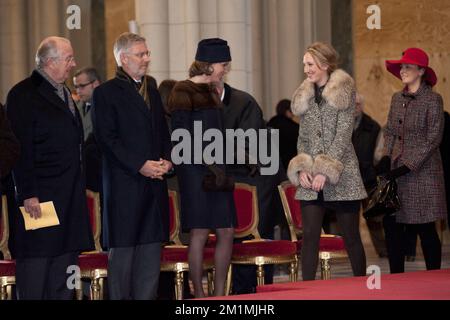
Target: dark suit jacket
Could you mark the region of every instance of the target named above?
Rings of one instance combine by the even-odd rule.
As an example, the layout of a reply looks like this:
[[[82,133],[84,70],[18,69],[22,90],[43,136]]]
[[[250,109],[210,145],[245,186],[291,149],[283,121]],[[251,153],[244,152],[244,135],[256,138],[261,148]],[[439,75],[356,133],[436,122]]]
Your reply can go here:
[[[171,144],[161,99],[157,90],[151,87],[148,88],[151,106],[150,111],[143,99],[132,85],[126,81],[115,78],[97,87],[94,93],[93,119],[94,131],[97,141],[103,154],[104,228],[105,243],[110,247],[128,247],[156,242],[168,241],[168,195],[166,181],[157,180],[144,177],[138,172],[147,160],[170,159]]]
[[[93,248],[92,233],[89,222],[85,192],[85,186],[81,150],[83,138],[82,128],[78,111],[75,117],[55,92],[55,88],[35,70],[31,76],[14,86],[9,93],[7,99],[7,113],[13,130],[21,144],[22,150],[20,158],[13,172],[14,179],[18,194],[19,206],[27,198],[38,197],[41,202],[53,201],[60,221],[60,225],[32,231],[25,231],[23,219],[20,215],[16,220],[12,231],[15,235],[15,252],[17,257],[43,257],[56,256],[66,253],[88,250]]]

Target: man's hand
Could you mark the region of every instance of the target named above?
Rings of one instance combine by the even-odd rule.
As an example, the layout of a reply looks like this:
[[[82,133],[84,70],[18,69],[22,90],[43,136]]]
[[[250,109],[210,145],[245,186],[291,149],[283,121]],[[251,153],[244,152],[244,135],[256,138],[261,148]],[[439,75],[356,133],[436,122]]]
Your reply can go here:
[[[326,178],[325,176],[321,174],[317,174],[314,178],[312,182],[312,190],[317,191],[315,192],[320,192],[324,187],[326,182]]]
[[[311,189],[312,185],[313,178],[312,177],[308,172],[302,171],[301,171],[299,175],[300,185],[305,189]]]
[[[29,213],[32,218],[37,219],[41,218],[42,215],[40,205],[39,199],[37,197],[33,197],[33,198],[26,199],[24,202],[24,207],[26,212]]]
[[[160,158],[160,162],[162,163],[161,167],[165,170],[165,174],[166,174],[173,168],[173,164],[170,161],[162,159],[163,158]]]
[[[139,173],[146,177],[150,178],[155,179],[163,180],[163,176],[166,172],[163,161],[157,161],[147,160],[143,166],[139,171]]]

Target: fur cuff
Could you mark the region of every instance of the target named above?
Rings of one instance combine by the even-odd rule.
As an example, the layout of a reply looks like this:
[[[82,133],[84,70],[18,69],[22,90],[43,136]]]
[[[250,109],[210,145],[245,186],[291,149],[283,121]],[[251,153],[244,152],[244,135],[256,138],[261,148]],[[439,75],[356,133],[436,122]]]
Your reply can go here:
[[[326,176],[331,184],[335,186],[338,182],[341,174],[345,166],[341,162],[330,157],[324,154],[321,154],[315,157],[313,168],[313,175],[321,174]]]
[[[296,186],[300,185],[299,177],[299,173],[300,171],[304,171],[311,172],[313,167],[313,160],[311,156],[302,152],[295,157],[291,160],[288,166],[287,173],[288,177],[292,184]]]

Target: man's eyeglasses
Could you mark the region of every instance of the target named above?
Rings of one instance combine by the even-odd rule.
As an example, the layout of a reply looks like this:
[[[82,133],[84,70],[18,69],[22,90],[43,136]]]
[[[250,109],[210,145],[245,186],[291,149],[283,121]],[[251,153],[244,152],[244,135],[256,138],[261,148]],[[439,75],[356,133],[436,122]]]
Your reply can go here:
[[[75,85],[74,86],[75,89],[82,89],[89,85],[94,83],[97,80],[93,80],[89,82],[88,83]]]
[[[128,53],[129,55],[133,55],[141,59],[145,57],[150,57],[150,51],[144,51],[146,52],[136,53]]]

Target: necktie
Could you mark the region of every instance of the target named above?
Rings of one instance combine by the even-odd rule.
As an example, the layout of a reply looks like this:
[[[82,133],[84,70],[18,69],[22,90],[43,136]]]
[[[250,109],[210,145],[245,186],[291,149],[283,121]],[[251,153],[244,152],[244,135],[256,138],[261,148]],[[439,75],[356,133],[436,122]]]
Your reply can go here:
[[[84,106],[84,115],[88,115],[86,114],[90,111],[91,105],[90,103],[86,103]]]

